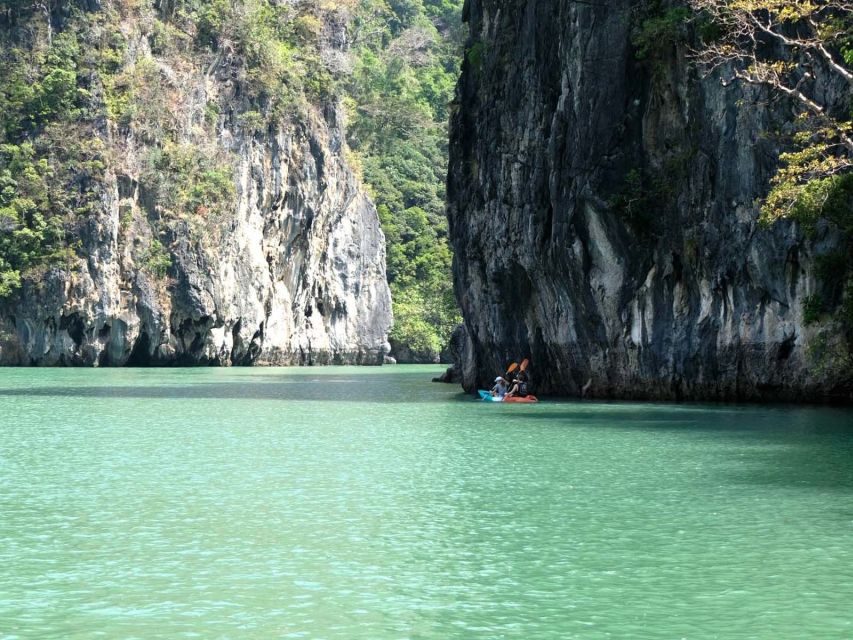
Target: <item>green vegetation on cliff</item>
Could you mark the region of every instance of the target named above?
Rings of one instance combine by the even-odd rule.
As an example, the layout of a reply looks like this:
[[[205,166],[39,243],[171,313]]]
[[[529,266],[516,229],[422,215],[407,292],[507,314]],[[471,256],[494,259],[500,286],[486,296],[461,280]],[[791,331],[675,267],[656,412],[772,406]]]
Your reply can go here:
[[[451,261],[445,214],[445,181],[448,161],[447,138],[448,111],[459,72],[462,39],[461,0],[361,0],[352,25],[355,68],[345,81],[349,108],[348,141],[378,207],[388,249],[387,271],[394,301],[395,324],[390,338],[398,355],[408,350],[419,359],[435,359],[460,319],[452,288]]]
[[[96,185],[104,170],[104,144],[93,132],[95,110],[92,106],[92,75],[81,71],[96,55],[72,32],[44,35],[49,26],[44,20],[34,20],[26,10],[29,3],[5,3],[0,12],[0,21],[9,26],[26,24],[28,37],[34,44],[28,47],[10,35],[14,29],[0,29],[0,297],[5,297],[20,287],[23,274],[48,264],[66,261],[72,253],[75,231],[91,211],[97,196]]]

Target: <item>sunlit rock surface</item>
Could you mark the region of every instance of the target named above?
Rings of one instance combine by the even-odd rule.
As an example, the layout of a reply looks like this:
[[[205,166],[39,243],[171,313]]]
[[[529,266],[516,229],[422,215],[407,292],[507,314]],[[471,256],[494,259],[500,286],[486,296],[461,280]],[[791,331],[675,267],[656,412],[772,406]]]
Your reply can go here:
[[[391,299],[385,275],[385,245],[377,212],[344,159],[341,107],[330,103],[312,108],[289,122],[253,135],[224,115],[219,120],[213,145],[233,159],[237,191],[236,206],[223,219],[209,220],[199,229],[174,224],[167,233],[172,267],[159,279],[141,264],[139,247],[151,244],[152,223],[159,215],[137,178],[145,146],[131,135],[105,126],[102,136],[122,153],[108,169],[100,210],[86,221],[80,237],[85,256],[67,269],[48,269],[40,280],[26,282],[20,294],[0,306],[0,365],[329,364],[381,364],[389,349],[386,338],[391,324]],[[246,110],[234,79],[234,63],[221,57],[215,67],[170,66],[170,59],[154,57],[140,33],[137,47],[129,49],[127,65],[143,57],[153,60],[177,104],[175,116],[180,122],[180,136],[195,137],[210,99],[224,99]],[[346,47],[345,39],[330,37],[330,47]],[[127,30],[144,29],[143,25],[127,23]],[[341,24],[326,26],[342,34]]]

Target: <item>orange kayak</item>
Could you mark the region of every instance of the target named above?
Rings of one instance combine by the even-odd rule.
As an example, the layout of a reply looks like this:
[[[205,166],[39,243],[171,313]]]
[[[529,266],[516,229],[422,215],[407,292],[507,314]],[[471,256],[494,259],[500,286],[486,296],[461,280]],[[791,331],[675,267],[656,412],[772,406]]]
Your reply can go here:
[[[538,402],[538,398],[531,395],[525,396],[504,397],[503,402],[508,403],[534,403]]]

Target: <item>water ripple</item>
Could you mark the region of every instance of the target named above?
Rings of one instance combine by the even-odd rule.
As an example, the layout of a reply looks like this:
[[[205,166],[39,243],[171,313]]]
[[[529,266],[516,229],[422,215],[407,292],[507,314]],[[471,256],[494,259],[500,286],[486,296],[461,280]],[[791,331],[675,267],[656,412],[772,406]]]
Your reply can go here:
[[[0,638],[320,638],[335,639],[434,638],[853,638],[853,419],[846,409],[633,404],[551,403],[525,407],[493,406],[460,397],[455,389],[426,382],[435,369],[191,370],[131,371],[5,370],[0,385]]]

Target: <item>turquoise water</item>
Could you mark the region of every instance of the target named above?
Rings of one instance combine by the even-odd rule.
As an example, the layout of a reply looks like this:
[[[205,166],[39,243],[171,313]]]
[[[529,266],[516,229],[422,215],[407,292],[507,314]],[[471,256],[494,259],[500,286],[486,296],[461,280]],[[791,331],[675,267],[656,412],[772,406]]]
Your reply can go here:
[[[452,387],[428,383],[436,368],[374,369],[0,370],[0,638],[324,638],[329,639],[598,638],[853,638],[853,413],[850,409],[569,402],[506,406],[476,402]]]

